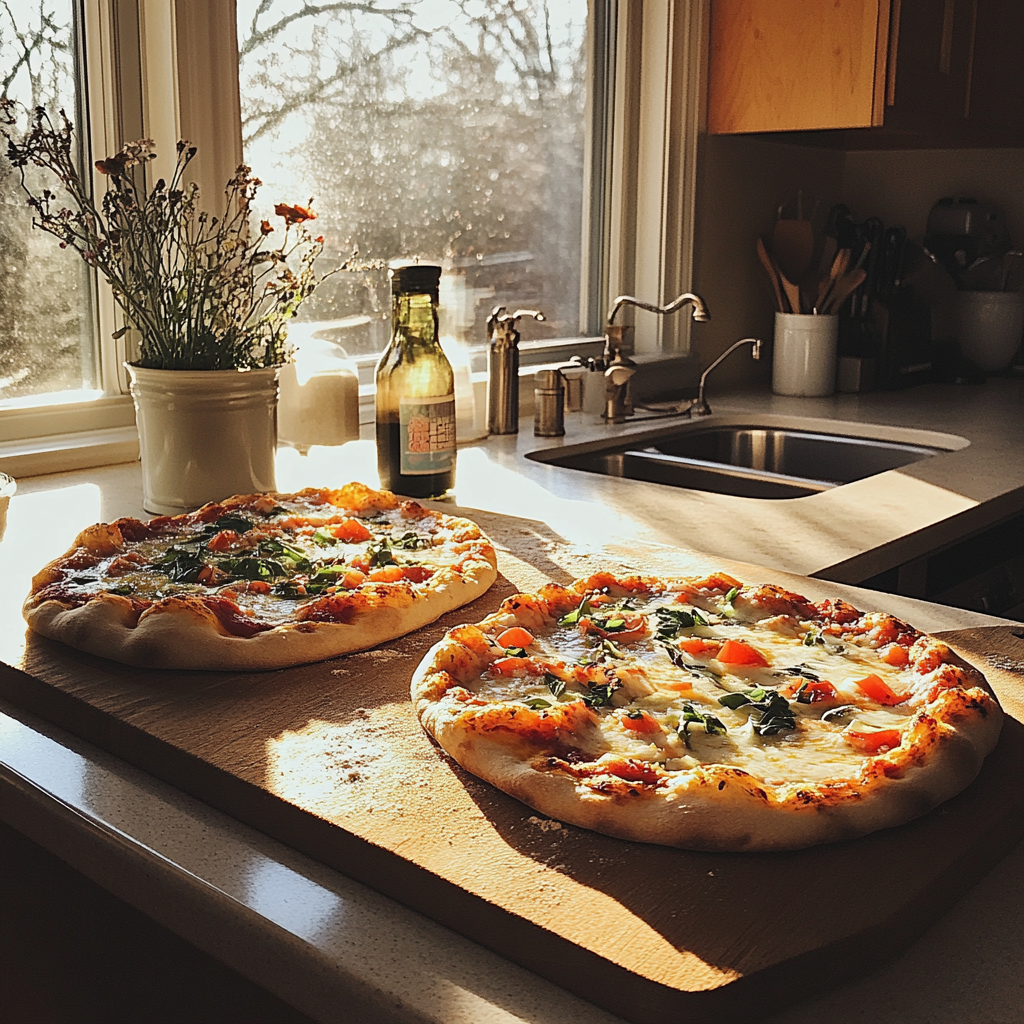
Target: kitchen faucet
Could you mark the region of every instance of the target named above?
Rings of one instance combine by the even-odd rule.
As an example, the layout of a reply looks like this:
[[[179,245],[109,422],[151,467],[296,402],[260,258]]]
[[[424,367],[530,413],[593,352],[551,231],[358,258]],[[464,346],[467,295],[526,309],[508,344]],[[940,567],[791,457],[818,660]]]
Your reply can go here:
[[[645,302],[632,296],[620,295],[614,299],[606,322],[604,359],[605,371],[605,410],[602,416],[610,422],[623,422],[626,417],[633,415],[634,410],[630,395],[630,382],[636,371],[636,366],[622,350],[625,332],[630,328],[622,325],[615,325],[613,321],[621,307],[628,304],[661,315],[674,313],[688,303],[693,305],[692,317],[695,321],[705,322],[711,319],[706,304],[698,295],[689,292],[681,295],[667,305],[661,306]]]
[[[762,340],[753,338],[745,338],[733,344],[712,362],[702,374],[699,381],[698,396],[690,402],[687,406],[675,409],[673,414],[684,414],[688,416],[703,416],[710,415],[712,411],[705,397],[705,388],[708,375],[734,351],[744,345],[752,345],[752,358],[756,361],[760,359]]]

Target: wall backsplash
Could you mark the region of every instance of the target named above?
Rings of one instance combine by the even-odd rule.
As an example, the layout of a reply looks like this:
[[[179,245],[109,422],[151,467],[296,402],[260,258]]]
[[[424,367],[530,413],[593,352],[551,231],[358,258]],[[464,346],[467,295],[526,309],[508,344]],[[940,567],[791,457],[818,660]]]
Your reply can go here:
[[[818,202],[821,221],[835,202],[847,203],[857,220],[878,215],[888,225],[905,225],[911,239],[922,240],[929,209],[940,196],[971,197],[1003,207],[1015,246],[1024,246],[1024,149],[962,150],[837,151],[742,136],[704,136],[700,139],[695,237],[694,289],[706,299],[713,315],[709,324],[695,324],[691,335],[695,357],[703,367],[737,339],[754,334],[770,341],[773,329],[773,302],[768,282],[753,250],[757,234],[771,230],[780,204],[789,204],[802,190],[806,217]],[[770,349],[760,365],[739,358],[726,362],[718,373],[719,386],[769,381]]]

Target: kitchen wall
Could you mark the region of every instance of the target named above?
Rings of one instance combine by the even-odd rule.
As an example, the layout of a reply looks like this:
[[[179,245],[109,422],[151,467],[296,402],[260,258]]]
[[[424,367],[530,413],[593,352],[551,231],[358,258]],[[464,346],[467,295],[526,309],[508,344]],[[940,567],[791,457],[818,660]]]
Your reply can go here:
[[[967,150],[915,150],[895,152],[850,152],[845,154],[842,176],[843,201],[849,205],[857,217],[878,216],[887,224],[904,224],[910,237],[919,240],[924,236],[928,214],[935,201],[942,196],[969,197],[1001,207],[1008,220],[1012,240],[1017,247],[1024,245],[1024,149],[971,149]]]
[[[841,201],[850,206],[857,220],[878,215],[887,225],[904,224],[913,240],[923,238],[928,212],[935,200],[944,195],[968,196],[1003,207],[1015,246],[1024,246],[1024,149],[867,151],[844,152],[738,136],[702,136],[699,149],[695,249],[694,289],[706,299],[713,315],[710,323],[694,325],[691,337],[696,358],[702,368],[734,341],[750,335],[772,338],[773,301],[769,284],[754,252],[756,235],[770,231],[780,204],[791,203],[802,189],[806,216],[818,202],[821,219],[833,204]],[[739,352],[715,372],[715,387],[769,381],[770,357],[759,366]]]

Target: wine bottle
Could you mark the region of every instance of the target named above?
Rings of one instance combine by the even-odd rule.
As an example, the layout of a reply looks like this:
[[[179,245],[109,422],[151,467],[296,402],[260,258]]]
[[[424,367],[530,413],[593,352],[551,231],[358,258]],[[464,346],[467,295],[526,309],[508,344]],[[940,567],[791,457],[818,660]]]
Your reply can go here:
[[[417,264],[397,264],[389,270],[392,292],[392,332],[390,341],[376,367],[376,437],[380,486],[411,497],[425,498],[443,495],[454,483],[456,455],[454,376],[450,363],[441,348],[438,335],[438,295],[441,267]]]

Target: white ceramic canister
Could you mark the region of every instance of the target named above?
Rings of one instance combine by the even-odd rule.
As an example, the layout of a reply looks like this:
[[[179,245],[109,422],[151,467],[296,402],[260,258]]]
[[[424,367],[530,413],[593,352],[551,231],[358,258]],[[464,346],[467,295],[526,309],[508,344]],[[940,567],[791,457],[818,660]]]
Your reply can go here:
[[[775,317],[772,388],[774,393],[789,396],[826,396],[834,393],[836,385],[838,322],[838,315],[790,314],[776,312]]]
[[[282,367],[280,378],[280,400],[278,414],[278,433],[280,441],[304,452],[314,445],[337,446],[359,438],[359,388],[358,375],[350,365],[341,362],[328,366],[322,366],[307,372],[300,362],[291,362]]]
[[[277,437],[278,367],[248,371],[206,371],[153,369],[127,365],[139,429],[143,482],[143,508],[154,514],[177,514],[232,495],[276,490],[275,460]]]
[[[1024,337],[1024,292],[961,291],[956,293],[955,302],[956,337],[962,356],[986,372],[999,372],[1009,367]]]

